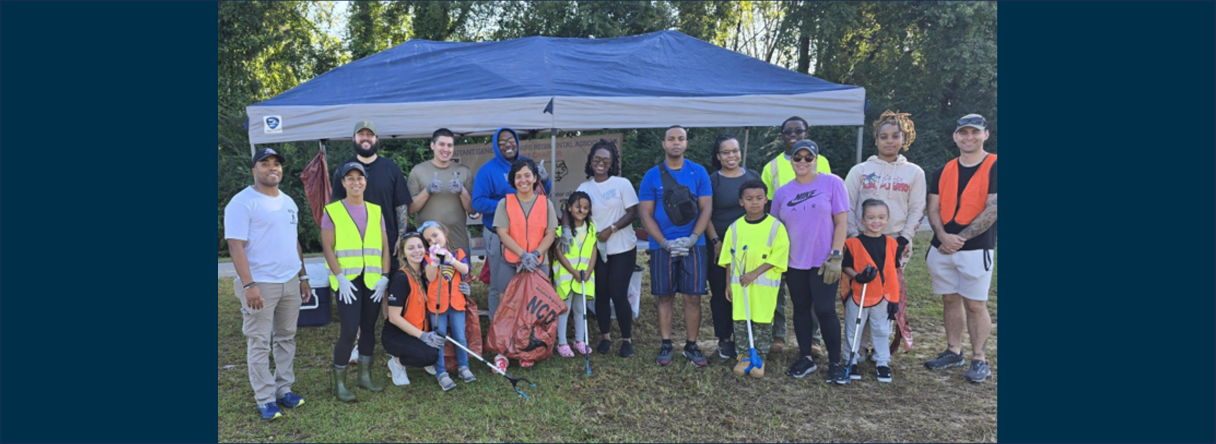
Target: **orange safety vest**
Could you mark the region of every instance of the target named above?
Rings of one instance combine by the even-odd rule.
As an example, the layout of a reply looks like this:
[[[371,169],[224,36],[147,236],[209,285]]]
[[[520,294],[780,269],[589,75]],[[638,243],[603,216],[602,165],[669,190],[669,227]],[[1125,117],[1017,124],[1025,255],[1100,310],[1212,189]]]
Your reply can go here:
[[[418,282],[413,279],[408,273],[405,273],[410,286],[410,294],[402,308],[402,317],[410,324],[423,331],[427,331],[426,322],[427,318],[426,314],[426,294],[422,291]],[[406,270],[400,269],[404,272]]]
[[[509,222],[508,235],[526,251],[531,252],[537,250],[542,239],[548,222],[547,205],[547,197],[538,193],[530,214],[526,216],[516,194],[508,194],[506,198],[506,206]],[[512,263],[519,263],[519,256],[503,245],[503,255],[506,261]]]
[[[872,307],[878,304],[884,297],[890,302],[899,304],[899,286],[896,274],[895,261],[897,242],[889,236],[884,236],[886,241],[885,263],[880,268],[873,260],[859,238],[850,238],[846,240],[846,246],[849,250],[853,258],[852,268],[858,272],[865,269],[868,264],[881,269],[882,273],[873,281],[865,285],[870,285],[866,292],[866,307]],[[853,302],[859,305],[864,285],[853,279],[851,283]],[[872,285],[879,282],[881,285]]]
[[[464,311],[466,307],[465,298],[459,289],[462,275],[449,265],[440,265],[436,277],[428,286],[428,297],[427,310],[433,313],[442,313],[447,311],[449,307],[458,311]],[[466,256],[464,250],[456,249],[456,260],[463,260]]]
[[[989,154],[981,163],[979,167],[964,189],[960,200],[958,190],[958,177],[959,163],[957,159],[948,163],[944,168],[939,181],[941,216],[943,224],[953,221],[961,225],[967,225],[985,209],[989,184],[989,171],[997,158],[996,154]]]

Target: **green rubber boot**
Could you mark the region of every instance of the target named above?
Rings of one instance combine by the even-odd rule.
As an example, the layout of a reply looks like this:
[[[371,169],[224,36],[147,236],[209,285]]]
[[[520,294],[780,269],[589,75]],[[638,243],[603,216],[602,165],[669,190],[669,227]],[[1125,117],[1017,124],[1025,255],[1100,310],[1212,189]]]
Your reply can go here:
[[[331,367],[331,391],[340,401],[347,402],[352,402],[356,400],[356,395],[345,387],[345,383],[347,372],[347,366],[341,366],[335,365]]]
[[[370,356],[359,356],[357,359],[358,368],[357,379],[357,385],[373,392],[379,392],[383,390],[385,386],[375,384],[371,378],[371,371],[374,357]]]

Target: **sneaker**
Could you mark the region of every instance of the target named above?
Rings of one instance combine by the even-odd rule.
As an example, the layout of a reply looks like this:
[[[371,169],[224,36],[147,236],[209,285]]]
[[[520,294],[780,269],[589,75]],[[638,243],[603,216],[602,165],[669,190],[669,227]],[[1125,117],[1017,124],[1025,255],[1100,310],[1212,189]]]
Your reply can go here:
[[[582,355],[590,354],[590,350],[585,343],[581,342],[576,342],[573,348],[576,352]]]
[[[854,364],[849,367],[848,371],[849,379],[854,380],[858,380],[862,379],[860,374],[859,369],[857,364]]]
[[[837,363],[831,363],[829,366],[826,382],[833,382],[837,384],[847,384],[851,381],[846,374],[845,367]]]
[[[707,367],[707,359],[695,344],[684,347],[683,355],[695,364],[699,368]]]
[[[989,364],[985,361],[974,360],[971,360],[969,369],[965,372],[964,377],[971,382],[978,383],[984,382],[990,374]]]
[[[804,356],[799,358],[787,371],[787,375],[797,378],[802,378],[811,373],[817,370],[817,367],[813,360],[807,358]]]
[[[631,341],[623,341],[619,351],[619,356],[623,358],[627,358],[634,355],[634,348]]]
[[[557,351],[560,356],[567,358],[575,356],[568,344],[562,344],[557,347]]]
[[[471,371],[468,366],[463,366],[458,368],[458,375],[462,378],[464,382],[469,383],[474,382],[477,380]]]
[[[928,369],[935,370],[939,370],[954,367],[962,367],[965,363],[962,353],[955,353],[951,352],[947,349],[940,354],[935,358],[925,362],[924,364]]]
[[[276,402],[288,408],[294,408],[299,406],[304,403],[304,398],[301,397],[291,392],[289,392],[282,397],[276,399]]]
[[[888,382],[888,383],[892,381],[891,369],[887,366],[876,366],[877,376],[877,380],[880,382]]]
[[[270,420],[281,417],[283,416],[281,411],[276,402],[270,402],[265,404],[258,407],[259,412],[264,420]]]
[[[737,355],[734,342],[729,340],[720,340],[718,346],[718,354],[720,358],[724,359],[728,359],[735,358]]]
[[[503,355],[500,354],[495,357],[494,364],[497,369],[502,373],[505,373],[508,368],[509,364],[509,360]]]
[[[405,369],[405,367],[397,363],[395,358],[389,359],[387,364],[390,370],[392,382],[396,386],[403,386],[411,384]]]
[[[456,384],[452,380],[447,372],[444,372],[437,376],[438,383],[444,391],[448,391],[452,389],[456,388]]]
[[[674,353],[673,346],[667,343],[663,343],[661,347],[656,359],[658,364],[662,366],[670,365]]]
[[[596,351],[601,354],[605,354],[609,353],[612,344],[611,340],[606,339],[602,339],[598,346]]]
[[[425,372],[432,376],[436,376],[436,370],[434,365],[430,365],[423,368]]]

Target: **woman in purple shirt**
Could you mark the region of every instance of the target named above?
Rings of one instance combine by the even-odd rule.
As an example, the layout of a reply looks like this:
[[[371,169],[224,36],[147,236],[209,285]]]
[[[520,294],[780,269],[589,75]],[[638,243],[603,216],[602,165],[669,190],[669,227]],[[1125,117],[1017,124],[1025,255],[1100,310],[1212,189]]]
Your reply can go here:
[[[827,381],[842,384],[849,382],[841,363],[841,326],[835,311],[837,288],[840,277],[843,258],[841,251],[846,238],[849,203],[843,180],[834,175],[815,171],[815,162],[819,149],[813,141],[807,139],[794,144],[791,159],[796,178],[775,192],[771,208],[771,214],[784,224],[790,238],[800,240],[791,243],[789,265],[785,278],[793,304],[795,332],[802,357],[787,370],[787,374],[800,379],[817,369],[811,354],[812,334],[811,315],[813,310],[818,319],[829,357]]]

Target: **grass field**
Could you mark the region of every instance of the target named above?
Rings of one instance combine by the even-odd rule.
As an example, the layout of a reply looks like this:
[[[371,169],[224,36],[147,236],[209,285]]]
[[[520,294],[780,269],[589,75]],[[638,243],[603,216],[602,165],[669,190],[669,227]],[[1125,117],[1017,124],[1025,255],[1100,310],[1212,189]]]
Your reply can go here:
[[[408,370],[412,385],[393,387],[378,338],[373,377],[387,387],[377,394],[354,387],[354,369],[347,381],[358,396],[358,403],[340,403],[329,392],[329,366],[338,332],[336,313],[329,326],[301,328],[297,334],[294,392],[306,398],[306,404],[269,423],[259,419],[247,377],[241,317],[230,279],[218,280],[218,438],[220,442],[376,442],[399,441],[450,442],[512,441],[517,442],[709,442],[732,441],[767,442],[995,442],[997,438],[997,283],[994,271],[990,302],[993,327],[987,353],[993,374],[985,384],[972,384],[961,377],[966,367],[933,372],[921,364],[945,348],[941,298],[932,294],[924,259],[930,233],[923,233],[915,240],[917,256],[905,274],[910,290],[909,316],[915,339],[913,350],[892,356],[894,383],[877,383],[872,362],[861,365],[863,379],[844,386],[825,383],[826,364],[818,358],[819,370],[800,380],[783,375],[797,357],[792,320],[789,326],[790,348],[767,357],[765,378],[738,377],[731,372],[732,363],[716,357],[708,297],[703,298],[699,347],[710,357],[710,367],[697,369],[678,353],[670,367],[660,367],[653,361],[660,344],[654,300],[649,294],[648,273],[644,273],[641,313],[634,325],[635,357],[617,358],[618,340],[610,355],[592,355],[593,375],[585,375],[583,358],[554,358],[524,370],[512,362],[510,374],[531,379],[538,387],[524,389],[532,398],[526,401],[516,394],[505,380],[471,357],[471,366],[479,381],[443,393],[433,377],[416,367]],[[678,345],[683,336],[682,302],[677,298],[673,338]],[[473,296],[481,307],[486,307],[486,286],[476,283]],[[964,355],[970,360],[970,341],[964,335]],[[639,263],[645,266],[646,254],[639,254]],[[597,328],[592,320],[593,343]]]

